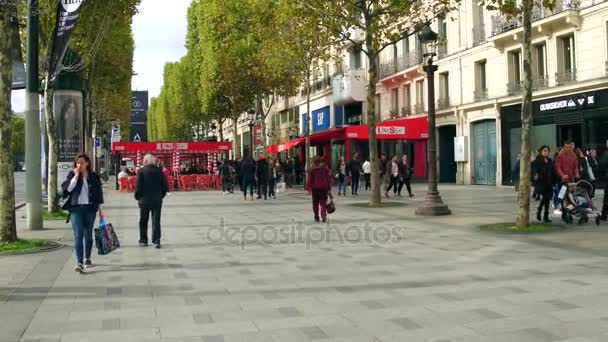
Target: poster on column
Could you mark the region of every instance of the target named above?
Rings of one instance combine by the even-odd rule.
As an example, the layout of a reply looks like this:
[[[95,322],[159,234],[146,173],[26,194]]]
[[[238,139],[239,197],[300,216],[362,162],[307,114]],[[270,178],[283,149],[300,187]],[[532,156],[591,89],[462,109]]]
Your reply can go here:
[[[56,130],[56,135],[58,150],[57,160],[58,174],[58,187],[67,176],[76,157],[84,151],[84,126],[83,103],[83,96],[81,91],[74,91],[58,90],[54,92],[53,100],[54,98],[53,110],[55,118]]]

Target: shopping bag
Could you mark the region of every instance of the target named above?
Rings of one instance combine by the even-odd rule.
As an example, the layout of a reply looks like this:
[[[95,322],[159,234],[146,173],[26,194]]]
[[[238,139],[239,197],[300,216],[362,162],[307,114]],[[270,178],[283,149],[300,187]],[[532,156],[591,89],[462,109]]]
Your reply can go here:
[[[567,187],[566,185],[562,185],[558,194],[558,199],[562,200],[564,199],[567,192]]]
[[[110,253],[114,250],[119,248],[120,244],[116,233],[113,227],[110,223],[106,223],[104,219],[101,219],[100,222],[99,227],[94,229],[95,244],[99,255],[106,255]]]
[[[285,182],[278,182],[276,186],[276,192],[278,193],[282,193],[286,191],[286,186]]]

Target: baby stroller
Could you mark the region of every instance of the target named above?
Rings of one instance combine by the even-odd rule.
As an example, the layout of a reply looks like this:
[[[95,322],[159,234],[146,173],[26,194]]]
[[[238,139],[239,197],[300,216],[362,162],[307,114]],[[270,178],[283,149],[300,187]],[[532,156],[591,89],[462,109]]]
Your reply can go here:
[[[589,181],[582,180],[575,183],[571,183],[565,186],[565,194],[563,194],[562,205],[562,218],[565,223],[573,223],[575,219],[579,225],[589,222],[589,217],[595,217],[596,225],[600,225],[601,213],[596,209],[590,194],[593,192],[593,186]],[[561,196],[564,190],[559,192]]]

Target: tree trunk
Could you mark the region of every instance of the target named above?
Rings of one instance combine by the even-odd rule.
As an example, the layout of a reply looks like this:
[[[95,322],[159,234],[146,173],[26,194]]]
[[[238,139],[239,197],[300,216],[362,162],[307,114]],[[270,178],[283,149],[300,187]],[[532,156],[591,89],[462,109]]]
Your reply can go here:
[[[233,119],[233,147],[235,159],[240,159],[241,157],[241,152],[239,148],[239,144],[237,144],[238,136],[238,116],[237,119]]]
[[[367,119],[369,142],[369,147],[371,174],[371,190],[369,200],[369,205],[373,207],[381,205],[381,189],[383,185],[383,181],[380,177],[379,172],[379,162],[377,152],[376,119],[376,102],[375,104],[376,86],[378,67],[376,61],[377,54],[372,45],[373,40],[369,33],[366,33],[366,41],[368,48],[368,57],[369,61],[368,80],[367,107]]]
[[[524,82],[523,97],[521,115],[521,135],[520,178],[518,196],[518,206],[516,223],[518,228],[524,228],[529,225],[530,201],[530,160],[531,154],[530,137],[530,133],[532,117],[532,88],[533,84],[531,66],[531,15],[533,4],[533,0],[523,0],[522,5],[523,11],[523,39],[522,43],[523,51],[523,68]]]
[[[58,151],[56,125],[53,110],[53,91],[49,84],[50,81],[48,75],[45,83],[44,100],[48,146],[48,186],[47,184],[48,200],[47,204],[48,208],[48,212],[55,212],[59,210],[58,200],[59,201],[57,181],[58,173],[57,167]]]
[[[2,5],[6,7],[0,8],[0,243],[17,241],[17,235],[15,217],[14,167],[12,149],[12,132],[11,119],[12,115],[11,106],[12,70],[11,50],[12,46],[12,32],[10,20],[11,16],[10,6]]]

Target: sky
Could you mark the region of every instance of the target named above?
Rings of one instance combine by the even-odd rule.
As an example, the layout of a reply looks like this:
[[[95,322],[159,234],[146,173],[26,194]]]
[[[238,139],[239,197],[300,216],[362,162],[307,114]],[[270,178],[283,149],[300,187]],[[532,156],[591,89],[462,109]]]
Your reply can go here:
[[[143,0],[139,7],[139,12],[133,19],[133,31],[135,43],[134,62],[134,72],[139,75],[133,76],[132,85],[132,90],[149,90],[149,97],[158,96],[163,83],[163,69],[166,62],[176,61],[186,54],[185,43],[187,24],[187,9],[192,0],[171,0],[169,6],[167,1],[155,0]],[[23,112],[25,105],[25,91],[12,91],[12,107],[15,112]]]

